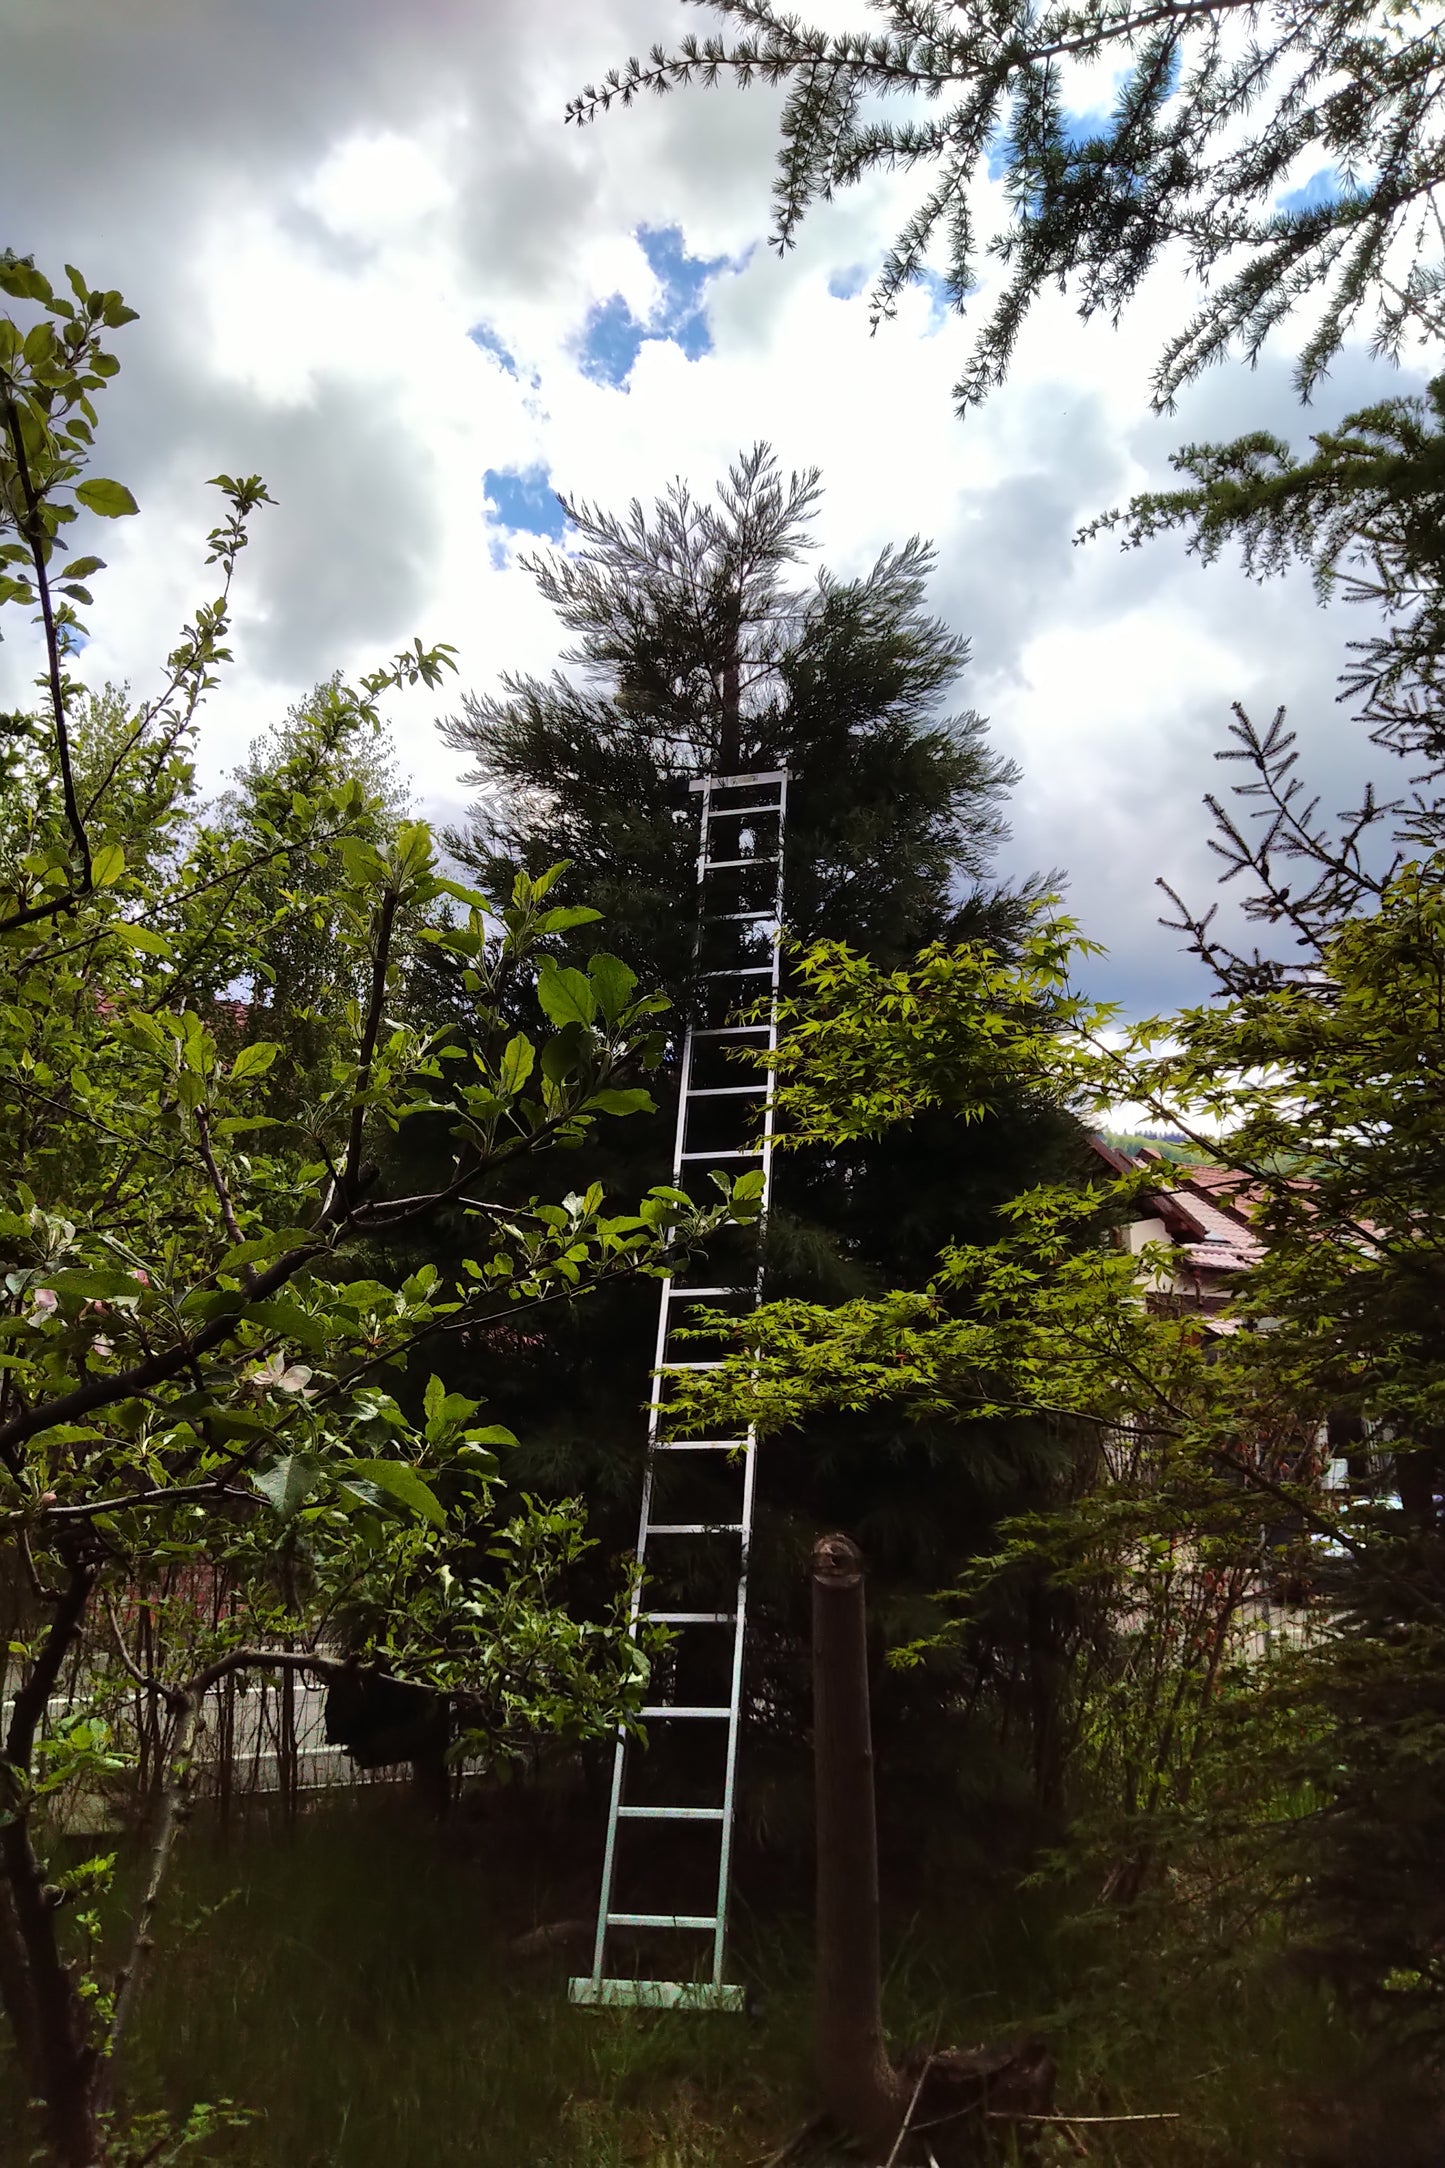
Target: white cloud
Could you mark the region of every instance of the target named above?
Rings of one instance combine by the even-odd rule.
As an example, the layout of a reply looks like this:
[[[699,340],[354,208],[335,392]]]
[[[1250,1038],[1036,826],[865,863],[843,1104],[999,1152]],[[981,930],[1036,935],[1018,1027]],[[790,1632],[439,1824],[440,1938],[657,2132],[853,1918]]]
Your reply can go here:
[[[135,488],[144,517],[103,537],[112,565],[91,616],[90,674],[148,683],[194,600],[210,592],[200,541],[215,514],[203,479],[218,470],[263,472],[276,498],[240,568],[235,671],[210,711],[204,757],[215,775],[261,725],[332,667],[357,668],[415,632],[459,644],[464,685],[551,666],[562,640],[511,550],[494,564],[482,474],[543,468],[566,493],[620,506],[682,474],[706,490],[741,446],[767,436],[786,465],[824,468],[821,556],[845,573],[916,529],[939,544],[935,607],[974,643],[963,699],[993,714],[1000,742],[1023,763],[1011,863],[1069,867],[1072,906],[1116,952],[1108,981],[1133,1005],[1154,1005],[1189,983],[1153,922],[1155,872],[1208,881],[1196,809],[1233,699],[1295,702],[1331,791],[1352,782],[1360,747],[1333,705],[1333,673],[1352,622],[1319,614],[1304,580],[1258,591],[1225,566],[1205,575],[1170,541],[1122,557],[1108,539],[1074,550],[1078,522],[1167,474],[1174,444],[1264,424],[1296,437],[1401,381],[1351,353],[1308,417],[1292,407],[1286,351],[1256,372],[1215,372],[1166,421],[1147,416],[1150,366],[1195,296],[1175,272],[1155,280],[1117,333],[1050,297],[1024,331],[1011,384],[982,413],[957,421],[950,397],[971,335],[917,290],[902,296],[897,321],[869,337],[867,300],[828,292],[836,273],[878,263],[918,184],[879,176],[814,214],[783,261],[765,247],[778,98],[768,91],[684,91],[579,131],[562,127],[564,97],[616,60],[689,27],[669,0],[436,0],[424,11],[373,0],[132,0],[122,25],[106,0],[0,0],[0,178],[14,243],[124,289],[143,316],[119,341],[124,373],[106,397],[104,466]],[[662,291],[636,230],[680,225],[692,256],[729,258],[706,297],[713,351],[692,361],[670,340],[645,341],[623,391],[582,375],[576,350],[592,309],[618,294],[637,323],[655,322]],[[404,748],[425,803],[456,810],[459,766],[431,731],[434,697],[403,704]],[[0,698],[15,698],[35,667],[21,637],[0,648]],[[513,374],[468,336],[480,324],[516,359]]]

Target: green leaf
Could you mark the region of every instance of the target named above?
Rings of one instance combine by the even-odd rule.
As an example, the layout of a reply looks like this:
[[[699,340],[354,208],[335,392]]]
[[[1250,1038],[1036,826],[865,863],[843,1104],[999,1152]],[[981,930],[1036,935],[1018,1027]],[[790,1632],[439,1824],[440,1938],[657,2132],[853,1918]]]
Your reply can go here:
[[[437,893],[448,895],[467,904],[472,908],[489,912],[491,907],[488,900],[480,891],[450,878],[438,877],[435,884]]]
[[[350,1473],[384,1492],[410,1511],[441,1528],[446,1522],[446,1513],[433,1491],[416,1470],[406,1463],[384,1460],[358,1460],[350,1464]]]
[[[105,568],[105,561],[94,555],[88,555],[72,560],[63,567],[58,575],[61,579],[85,580],[96,572]]]
[[[309,1352],[320,1353],[326,1349],[327,1337],[323,1323],[288,1296],[281,1294],[255,1304],[248,1313],[256,1321],[280,1335],[295,1341]],[[282,1246],[274,1235],[271,1242],[278,1253]]]
[[[25,337],[22,351],[24,361],[31,369],[42,370],[50,363],[55,349],[55,335],[52,325],[43,322],[33,326]]]
[[[590,1026],[596,1014],[597,1000],[592,984],[583,973],[571,967],[560,967],[550,958],[544,958],[538,982],[538,998],[543,1011],[551,1022],[560,1027],[573,1023]]]
[[[267,1500],[282,1520],[291,1520],[316,1488],[321,1472],[317,1463],[306,1456],[294,1453],[282,1457],[269,1469],[252,1475],[253,1485]]]
[[[524,1034],[518,1033],[509,1042],[502,1057],[499,1082],[503,1095],[513,1096],[519,1092],[531,1073],[534,1065],[535,1051],[531,1041]]]
[[[541,874],[535,877],[529,876],[523,869],[517,872],[513,885],[513,899],[516,904],[524,906],[538,900],[551,890],[558,879],[569,867],[570,861],[563,860],[555,863]]]
[[[640,1112],[656,1112],[656,1104],[650,1092],[642,1088],[620,1089],[608,1088],[595,1093],[585,1102],[586,1110],[600,1112],[617,1116],[625,1116]]]
[[[231,1081],[237,1082],[261,1075],[269,1068],[281,1050],[278,1044],[271,1042],[255,1042],[241,1049],[234,1060],[231,1070]]]
[[[166,937],[146,927],[122,921],[113,929],[128,946],[142,953],[168,958],[173,955],[172,945]]]
[[[536,921],[535,930],[538,935],[552,935],[600,920],[602,913],[593,907],[580,906],[561,906],[543,913]]]
[[[446,1397],[446,1389],[442,1381],[432,1373],[425,1389],[423,1403],[425,1416],[429,1421],[435,1418],[442,1410]]]
[[[543,1076],[560,1088],[577,1065],[581,1055],[583,1026],[574,1022],[566,1026],[543,1047],[540,1065]]]
[[[0,289],[13,296],[48,304],[52,298],[52,289],[43,274],[27,259],[8,259],[0,251]]]
[[[125,851],[120,843],[111,843],[103,846],[92,855],[92,884],[97,889],[112,886],[120,877],[125,867]]]
[[[355,837],[343,837],[338,845],[348,879],[364,887],[372,887],[384,884],[387,877],[387,869],[381,856],[375,848]]]
[[[596,994],[597,1005],[606,1021],[613,1024],[625,1009],[637,983],[637,975],[620,959],[606,952],[599,952],[589,957],[587,970]]]
[[[137,514],[138,506],[130,491],[122,484],[112,479],[92,477],[77,486],[76,499],[87,509],[101,517],[112,518]]]
[[[58,1295],[94,1300],[137,1295],[137,1282],[128,1270],[87,1267],[73,1267],[47,1273],[47,1283]]]
[[[268,1236],[243,1241],[226,1252],[219,1261],[215,1269],[218,1274],[234,1274],[244,1266],[275,1255],[276,1245],[273,1238]]]
[[[204,1289],[193,1289],[179,1304],[181,1315],[208,1323],[219,1317],[240,1315],[245,1308],[246,1298],[243,1292],[236,1290],[208,1291]]]

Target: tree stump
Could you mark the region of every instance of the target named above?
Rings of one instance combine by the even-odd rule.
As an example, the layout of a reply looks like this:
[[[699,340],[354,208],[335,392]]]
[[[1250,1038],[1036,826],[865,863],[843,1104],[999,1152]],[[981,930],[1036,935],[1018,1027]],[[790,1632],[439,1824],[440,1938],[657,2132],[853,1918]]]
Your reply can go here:
[[[902,2070],[911,2094],[925,2061],[928,2067],[909,2121],[909,2131],[898,2151],[899,2164],[926,2161],[925,2143],[941,2168],[975,2168],[975,2164],[1006,2157],[1009,2125],[992,2117],[1049,2115],[1053,2110],[1056,2064],[1045,2043],[1034,2036],[1008,2042],[941,2051],[928,2058],[916,2054]],[[1030,2125],[1025,2121],[1016,2126],[1026,2159],[1031,2154]]]

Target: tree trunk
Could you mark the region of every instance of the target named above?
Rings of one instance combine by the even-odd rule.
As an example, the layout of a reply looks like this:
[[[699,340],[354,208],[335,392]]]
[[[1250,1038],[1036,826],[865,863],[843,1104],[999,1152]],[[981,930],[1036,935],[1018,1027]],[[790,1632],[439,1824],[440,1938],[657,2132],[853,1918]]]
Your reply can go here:
[[[723,704],[717,768],[722,775],[731,775],[739,772],[741,765],[740,700],[740,668],[735,649],[732,658],[725,667],[723,675]]]
[[[7,2011],[25,2072],[43,2103],[43,2123],[51,2154],[59,2168],[93,2168],[98,2158],[94,2086],[97,2052],[89,2037],[88,2011],[76,1988],[73,1972],[60,1957],[54,1930],[54,1900],[30,1840],[27,1818],[19,1815],[0,1832],[0,1861],[8,1887],[7,1927],[12,1919],[25,1957],[25,1972],[19,1981],[13,1980],[7,1963],[5,1980]],[[10,2002],[18,1986],[21,1999]]]
[[[32,1840],[27,1791],[50,1697],[75,1645],[97,1576],[93,1563],[75,1557],[27,1679],[14,1695],[0,1763],[0,1802],[9,1812],[0,1829],[0,1875],[5,1887],[0,1910],[0,1990],[25,2076],[43,2103],[45,2134],[57,2168],[93,2168],[99,2157],[95,2093],[96,2053],[88,2008],[78,1989],[74,1968],[62,1958],[55,1927],[56,1893],[46,1879]]]
[[[722,671],[720,727],[716,759],[716,773],[726,776],[740,773],[742,764],[740,644],[742,598],[740,589],[730,600],[726,656]]]
[[[846,1535],[819,1538],[812,1560],[812,1603],[817,1881],[817,2075],[822,2105],[839,2126],[866,2145],[890,2141],[907,2106],[905,2083],[887,2060],[882,2029],[879,1900],[874,1785],[867,1665],[865,1597],[861,1553]]]

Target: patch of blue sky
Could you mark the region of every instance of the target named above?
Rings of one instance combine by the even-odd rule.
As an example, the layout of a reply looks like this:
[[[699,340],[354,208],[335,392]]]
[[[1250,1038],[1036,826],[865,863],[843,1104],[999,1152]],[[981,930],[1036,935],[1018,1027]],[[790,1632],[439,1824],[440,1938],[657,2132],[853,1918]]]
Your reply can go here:
[[[1064,139],[1070,148],[1077,148],[1085,143],[1109,132],[1113,126],[1114,116],[1107,107],[1098,107],[1080,112],[1066,112],[1061,116]]]
[[[578,348],[580,370],[586,377],[614,388],[627,389],[627,380],[644,343],[658,341],[675,343],[689,360],[695,360],[712,350],[712,336],[704,302],[708,283],[722,268],[741,268],[725,257],[707,258],[690,255],[678,226],[656,228],[641,226],[635,234],[662,291],[646,321],[639,320],[619,293],[590,309]]]
[[[1281,195],[1276,199],[1276,209],[1285,212],[1301,212],[1316,209],[1337,201],[1344,193],[1343,182],[1337,170],[1330,165],[1318,169],[1298,188]]]
[[[515,378],[520,375],[516,360],[494,329],[484,321],[474,326],[468,333],[469,339],[481,350],[489,354],[498,362],[505,372]]]
[[[867,282],[867,268],[859,263],[836,271],[828,279],[827,290],[830,296],[840,299],[852,299],[862,292]]]
[[[688,254],[680,227],[644,228],[637,229],[637,238],[663,291],[659,330],[654,335],[673,339],[692,360],[711,350],[712,340],[704,304],[705,289],[712,278],[729,264],[727,257],[703,258]]]
[[[617,388],[623,388],[646,335],[644,326],[637,321],[623,297],[617,293],[604,303],[595,304],[588,314],[579,347],[579,366],[582,374],[593,381]]]
[[[922,287],[929,297],[929,318],[925,334],[930,336],[942,327],[955,307],[949,282],[940,272],[925,268],[914,273],[913,282]]]
[[[512,533],[521,533],[560,542],[566,525],[562,507],[552,486],[549,468],[539,462],[524,469],[486,470],[483,477],[486,502],[494,523]],[[498,539],[492,545],[492,563],[505,562],[505,548]]]

